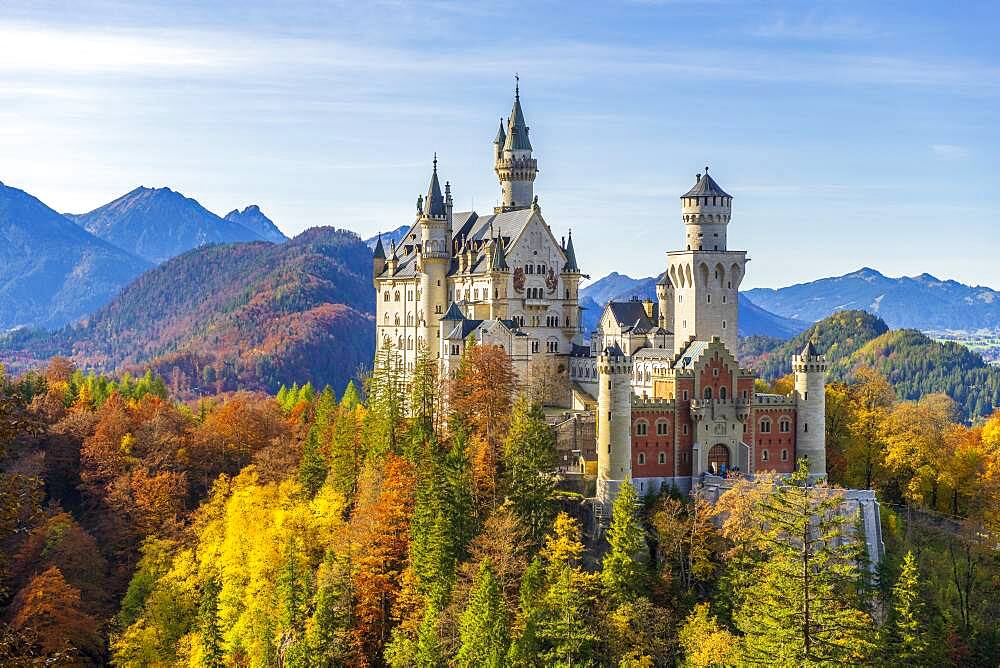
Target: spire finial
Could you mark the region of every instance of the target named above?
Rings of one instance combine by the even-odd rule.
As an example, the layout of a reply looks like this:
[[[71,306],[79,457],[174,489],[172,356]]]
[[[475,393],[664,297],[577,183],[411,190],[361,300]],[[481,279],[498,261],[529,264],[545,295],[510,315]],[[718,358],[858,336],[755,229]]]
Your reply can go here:
[[[706,165],[704,170],[706,175],[707,175],[709,171],[709,167]]]
[[[519,99],[519,76],[517,72],[515,72],[515,97]]]
[[[435,174],[437,172],[437,168],[438,160],[436,152],[434,152],[433,163],[433,170]]]

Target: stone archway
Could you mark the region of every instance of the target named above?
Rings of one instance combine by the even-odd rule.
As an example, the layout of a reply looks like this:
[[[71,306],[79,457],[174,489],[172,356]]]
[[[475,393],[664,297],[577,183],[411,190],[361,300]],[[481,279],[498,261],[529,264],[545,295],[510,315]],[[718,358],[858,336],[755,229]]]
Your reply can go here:
[[[722,444],[717,444],[712,446],[708,453],[708,468],[711,473],[715,475],[723,475],[730,469],[730,453],[728,447]]]

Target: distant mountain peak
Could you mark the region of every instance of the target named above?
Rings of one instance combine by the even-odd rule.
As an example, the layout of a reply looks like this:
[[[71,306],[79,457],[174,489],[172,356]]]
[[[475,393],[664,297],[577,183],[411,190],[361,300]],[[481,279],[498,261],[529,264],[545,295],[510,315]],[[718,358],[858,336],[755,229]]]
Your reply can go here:
[[[96,236],[152,262],[159,263],[193,248],[207,244],[265,240],[270,236],[254,227],[266,227],[259,219],[248,224],[224,219],[209,211],[197,201],[167,187],[139,187],[105,205],[85,214],[65,214],[68,218]],[[266,220],[261,214],[258,218]]]
[[[283,234],[280,230],[261,210],[257,203],[246,206],[241,212],[238,208],[227,213],[224,219],[241,225],[258,235],[265,240],[280,243],[288,240],[287,236]]]

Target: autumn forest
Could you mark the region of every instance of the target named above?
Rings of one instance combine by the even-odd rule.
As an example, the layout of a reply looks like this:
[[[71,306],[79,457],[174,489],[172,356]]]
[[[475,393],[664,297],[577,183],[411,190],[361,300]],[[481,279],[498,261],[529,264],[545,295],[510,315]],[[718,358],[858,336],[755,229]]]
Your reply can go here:
[[[626,483],[604,527],[595,526],[582,493],[557,475],[556,437],[540,404],[545,388],[520,387],[506,355],[497,347],[471,346],[455,379],[442,382],[430,358],[422,356],[405,391],[389,348],[378,352],[372,372],[339,388],[290,385],[273,395],[237,391],[180,402],[155,373],[111,378],[78,370],[65,358],[53,358],[44,370],[0,377],[0,662],[5,665],[232,666],[714,666],[775,665],[996,666],[1000,660],[1000,414],[970,423],[946,395],[900,400],[888,380],[866,366],[827,388],[828,485],[808,485],[804,473],[739,482],[716,503],[672,493],[642,497]],[[869,554],[854,517],[836,512],[841,487],[876,489],[881,505],[885,558]],[[787,392],[786,377],[760,390]]]

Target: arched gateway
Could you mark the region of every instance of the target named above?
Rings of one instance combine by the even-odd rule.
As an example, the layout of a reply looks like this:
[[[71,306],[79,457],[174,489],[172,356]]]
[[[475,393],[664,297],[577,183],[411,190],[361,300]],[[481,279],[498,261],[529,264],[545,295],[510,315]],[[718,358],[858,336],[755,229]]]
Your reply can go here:
[[[716,444],[708,451],[708,466],[710,471],[716,475],[723,475],[729,469],[730,463],[730,455],[729,450],[724,444]]]

